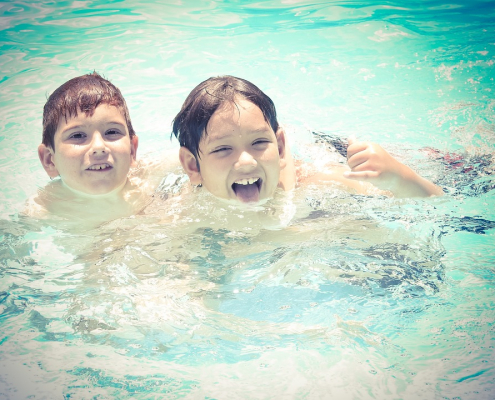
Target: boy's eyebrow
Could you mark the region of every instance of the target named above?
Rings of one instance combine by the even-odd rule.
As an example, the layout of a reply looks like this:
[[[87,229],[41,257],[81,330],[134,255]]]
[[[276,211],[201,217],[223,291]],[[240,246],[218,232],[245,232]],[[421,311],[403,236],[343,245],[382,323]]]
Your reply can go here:
[[[85,125],[78,124],[80,125],[76,125],[70,126],[72,125],[67,126],[61,133],[64,133],[70,130],[83,128]]]
[[[220,136],[213,136],[209,134],[206,135],[205,139],[206,143],[210,143],[223,140],[227,138],[231,137],[232,134],[228,133],[225,134]],[[248,135],[253,135],[263,133],[270,132],[270,127],[268,126],[263,126],[247,132]]]
[[[263,133],[270,130],[271,127],[267,124],[267,125],[260,127],[249,132],[250,133]]]
[[[82,124],[78,124],[72,126],[70,125],[65,128],[61,133],[64,133],[71,130],[76,129],[80,129],[85,127],[88,125]],[[123,123],[115,121],[110,121],[105,123],[105,124],[110,125],[118,125],[124,127],[126,126]]]

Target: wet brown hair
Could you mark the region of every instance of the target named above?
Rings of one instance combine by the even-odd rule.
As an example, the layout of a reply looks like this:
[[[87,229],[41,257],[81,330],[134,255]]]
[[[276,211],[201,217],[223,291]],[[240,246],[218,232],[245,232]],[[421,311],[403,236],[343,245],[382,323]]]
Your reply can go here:
[[[104,104],[116,107],[122,114],[125,120],[131,139],[135,134],[126,103],[119,89],[109,81],[100,76],[97,72],[88,74],[73,78],[66,82],[54,91],[49,97],[44,107],[43,116],[43,131],[42,142],[45,146],[50,147],[55,151],[54,144],[54,136],[61,118],[65,118],[66,122],[69,118],[77,116],[78,112],[84,112],[86,116],[91,116],[99,105]]]
[[[191,151],[197,159],[199,156],[199,144],[204,133],[207,134],[206,127],[211,117],[220,106],[227,102],[235,104],[236,98],[244,98],[259,107],[263,114],[265,119],[270,125],[274,132],[277,132],[279,125],[277,119],[275,106],[272,100],[254,84],[244,79],[226,75],[226,76],[212,77],[202,82],[193,89],[186,99],[180,111],[173,120],[173,133],[179,141],[180,145],[185,147]]]

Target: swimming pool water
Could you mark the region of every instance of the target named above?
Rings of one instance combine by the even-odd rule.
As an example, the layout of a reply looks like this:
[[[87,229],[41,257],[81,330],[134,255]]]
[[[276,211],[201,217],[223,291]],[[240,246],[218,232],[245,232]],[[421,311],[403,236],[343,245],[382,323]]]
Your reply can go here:
[[[0,56],[1,226],[0,261],[0,396],[9,399],[39,398],[94,399],[120,398],[297,399],[492,399],[495,395],[494,352],[494,301],[495,229],[494,185],[494,10],[492,1],[288,1],[245,1],[145,2],[125,1],[9,2],[1,5]],[[252,80],[276,102],[280,121],[287,126],[293,151],[301,157],[315,157],[307,148],[316,138],[312,131],[344,138],[351,134],[376,142],[446,189],[443,198],[403,200],[349,195],[333,187],[300,189],[256,210],[243,210],[215,201],[202,192],[196,204],[170,202],[181,181],[180,170],[165,177],[153,203],[141,214],[81,230],[60,223],[29,219],[22,215],[26,199],[49,182],[35,154],[41,138],[41,111],[48,95],[65,80],[94,70],[100,72],[123,90],[140,143],[138,158],[159,158],[163,151],[178,147],[170,138],[171,122],[189,91],[199,82],[213,75],[230,74]]]

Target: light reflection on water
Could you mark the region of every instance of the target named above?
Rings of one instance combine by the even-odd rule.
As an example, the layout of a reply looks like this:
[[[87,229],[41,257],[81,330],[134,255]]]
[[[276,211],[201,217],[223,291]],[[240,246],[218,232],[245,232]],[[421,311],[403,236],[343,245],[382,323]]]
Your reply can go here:
[[[3,186],[0,303],[0,393],[7,398],[96,398],[100,397],[235,398],[379,398],[493,398],[493,261],[493,105],[493,12],[485,1],[456,6],[434,2],[403,4],[301,2],[241,4],[199,2],[194,5],[80,2],[3,5],[1,72],[1,177]],[[35,153],[41,134],[41,115],[46,96],[66,79],[97,69],[123,90],[139,137],[142,159],[177,145],[168,141],[171,121],[191,87],[209,76],[227,73],[251,79],[274,99],[282,121],[290,126],[295,152],[312,139],[311,129],[346,136],[350,133],[382,143],[449,191],[445,198],[416,201],[350,196],[334,188],[312,188],[279,198],[261,210],[238,210],[200,193],[199,204],[169,202],[181,180],[165,182],[151,207],[141,214],[75,232],[53,222],[30,220],[18,215],[27,197],[48,182]],[[462,155],[462,166],[454,157]]]

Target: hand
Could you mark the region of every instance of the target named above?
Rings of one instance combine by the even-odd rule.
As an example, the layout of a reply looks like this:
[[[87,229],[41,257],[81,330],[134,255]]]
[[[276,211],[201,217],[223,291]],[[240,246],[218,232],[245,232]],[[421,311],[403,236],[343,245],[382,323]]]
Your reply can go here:
[[[383,190],[390,190],[395,195],[400,197],[419,196],[427,196],[444,194],[441,189],[429,181],[423,178],[410,168],[397,160],[381,147],[377,144],[369,142],[360,142],[350,137],[347,152],[348,164],[352,171],[344,172],[344,177],[354,180],[366,181]]]
[[[375,186],[384,190],[389,190],[401,179],[401,171],[405,166],[395,159],[386,151],[382,147],[375,143],[358,141],[352,138],[348,138],[349,145],[347,151],[348,164],[352,171],[343,173],[345,177],[351,179],[370,182]]]

